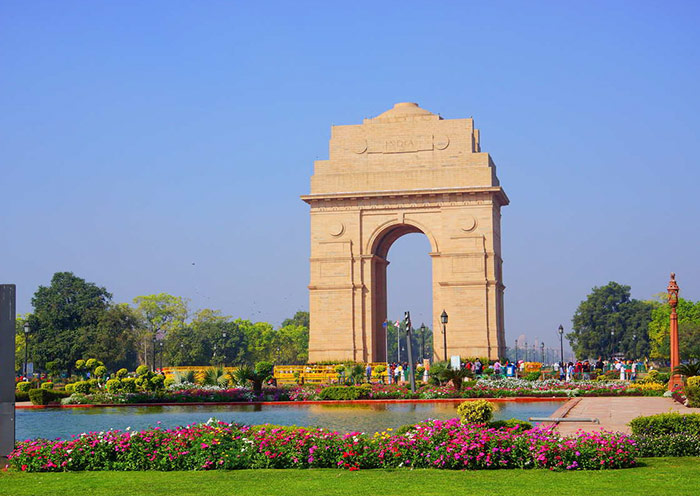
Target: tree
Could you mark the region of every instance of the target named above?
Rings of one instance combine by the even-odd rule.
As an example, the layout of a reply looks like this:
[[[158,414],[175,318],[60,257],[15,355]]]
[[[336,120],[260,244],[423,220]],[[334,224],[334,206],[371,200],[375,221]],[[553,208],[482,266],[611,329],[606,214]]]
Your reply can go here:
[[[15,337],[15,373],[20,374],[24,372],[25,346],[26,346],[24,328],[24,324],[30,314],[23,315],[19,314],[16,316]]]
[[[696,302],[679,297],[677,309],[679,328],[679,352],[682,360],[693,358],[700,358],[700,301]],[[651,320],[647,327],[651,344],[651,358],[669,358],[670,350],[669,334],[670,330],[670,308],[663,294],[658,297],[663,300],[656,305],[652,312]]]
[[[123,368],[134,370],[138,364],[137,341],[137,335],[140,323],[139,318],[134,309],[124,302],[120,304],[112,305],[102,314],[98,323],[81,336],[84,342],[85,356],[93,357],[104,363],[108,370],[113,371]]]
[[[294,324],[289,324],[275,331],[272,341],[270,344],[274,363],[281,364],[305,364],[308,360],[308,349],[309,331],[307,326]]]
[[[585,300],[580,303],[573,317],[573,332],[566,335],[577,357],[584,358],[603,356],[610,356],[615,353],[623,353],[630,358],[637,358],[645,355],[648,351],[648,338],[647,327],[650,320],[653,303],[630,299],[630,287],[613,282],[601,287],[595,287]]]
[[[183,298],[163,293],[139,296],[133,300],[142,323],[138,337],[140,342],[140,363],[148,364],[153,339],[163,339],[168,333],[183,326],[188,315],[187,300]],[[156,364],[151,364],[154,369]]]
[[[308,329],[310,320],[309,311],[298,310],[292,318],[287,318],[282,322],[281,327],[286,327],[291,325],[302,326]]]
[[[32,299],[34,313],[27,318],[31,329],[29,349],[32,360],[38,368],[43,368],[48,361],[56,361],[59,368],[70,371],[75,361],[85,354],[85,341],[80,339],[83,334],[91,332],[97,324],[110,303],[112,295],[105,289],[76,276],[70,272],[56,272],[52,278],[49,287],[39,286]]]

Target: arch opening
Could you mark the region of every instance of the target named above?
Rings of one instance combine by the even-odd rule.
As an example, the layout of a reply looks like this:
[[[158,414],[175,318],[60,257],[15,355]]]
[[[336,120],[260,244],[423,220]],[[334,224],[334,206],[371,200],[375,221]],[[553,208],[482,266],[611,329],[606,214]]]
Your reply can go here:
[[[434,298],[433,291],[433,262],[429,256],[434,249],[430,236],[418,227],[410,224],[399,224],[388,227],[376,237],[372,247],[373,262],[372,309],[373,320],[372,331],[373,355],[379,361],[406,361],[408,357],[406,346],[405,330],[400,331],[392,324],[397,320],[402,321],[405,311],[410,311],[414,331],[413,348],[413,357],[417,360],[431,357],[433,348],[431,327],[433,320],[431,316]],[[423,322],[428,330],[424,337],[417,331],[420,327]]]

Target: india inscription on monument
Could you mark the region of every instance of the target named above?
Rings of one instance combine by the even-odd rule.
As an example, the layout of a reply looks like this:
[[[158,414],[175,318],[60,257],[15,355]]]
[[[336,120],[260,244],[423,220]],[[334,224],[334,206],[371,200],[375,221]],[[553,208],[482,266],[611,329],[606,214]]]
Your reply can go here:
[[[500,223],[501,210],[509,201],[498,181],[495,166],[488,153],[481,152],[479,131],[474,128],[473,119],[445,119],[412,103],[398,103],[391,109],[358,125],[332,126],[329,160],[315,161],[310,194],[301,197],[311,208],[310,301],[309,361],[342,360],[377,362],[386,360],[385,328],[382,324],[387,317],[387,255],[393,242],[407,233],[424,233],[431,245],[434,344],[435,360],[443,356],[440,314],[444,308],[449,315],[447,346],[449,355],[499,357],[505,351]]]

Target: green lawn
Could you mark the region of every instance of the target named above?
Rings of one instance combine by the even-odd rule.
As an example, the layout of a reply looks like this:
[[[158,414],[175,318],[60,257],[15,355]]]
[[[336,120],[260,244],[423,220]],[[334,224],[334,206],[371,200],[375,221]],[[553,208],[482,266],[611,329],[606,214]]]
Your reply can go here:
[[[304,470],[260,470],[196,472],[99,472],[30,474],[17,472],[0,472],[0,495],[81,495],[86,496],[119,495],[131,496],[144,495],[181,496],[238,495],[310,495],[314,496],[347,495],[357,496],[458,495],[519,495],[534,496],[552,494],[572,496],[598,494],[670,495],[676,496],[700,494],[700,458],[657,458],[643,460],[644,466],[632,469],[591,472],[552,472],[540,470],[503,470],[466,472],[430,470],[374,470],[354,472],[328,469]]]

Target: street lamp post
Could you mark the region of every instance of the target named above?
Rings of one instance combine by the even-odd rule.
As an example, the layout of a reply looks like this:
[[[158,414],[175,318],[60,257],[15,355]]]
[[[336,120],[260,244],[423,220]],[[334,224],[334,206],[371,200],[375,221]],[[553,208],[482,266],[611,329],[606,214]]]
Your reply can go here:
[[[25,322],[24,327],[25,343],[25,347],[24,374],[26,380],[27,375],[28,361],[28,341],[29,337],[28,337],[31,330],[29,324]]]
[[[515,343],[515,362],[517,365],[518,359],[518,341],[516,338]]]
[[[226,341],[227,335],[226,331],[223,331],[222,334],[223,343],[222,345],[223,349],[222,360],[222,366],[225,367],[226,355]]]
[[[544,366],[545,360],[545,344],[542,342],[540,346],[541,348],[542,362]]]
[[[443,342],[444,356],[444,360],[447,361],[447,348],[446,329],[446,325],[448,322],[448,315],[444,309],[443,310],[440,317],[442,325],[443,325]]]
[[[563,350],[563,334],[564,330],[563,325],[560,324],[559,329],[558,327],[558,332],[560,336],[560,350],[561,354],[560,355],[561,361],[562,367],[564,363]]]
[[[611,360],[613,358],[614,350],[614,339],[615,331],[613,330],[611,330],[610,335],[611,333],[610,350],[610,356]]]
[[[402,324],[398,323],[397,328],[397,364],[401,362],[400,357],[402,356],[401,355],[400,330],[401,325]]]
[[[527,341],[525,341],[524,346],[524,358],[525,362],[528,362],[528,350],[529,352]]]
[[[159,342],[160,364],[160,368],[162,372],[163,366],[163,342],[161,339]]]
[[[422,341],[421,344],[421,363],[425,358],[425,334],[426,328],[424,323],[422,323],[420,328],[421,332]]]
[[[156,354],[156,339],[155,335],[152,339],[152,371],[155,372],[156,368],[155,358]]]

